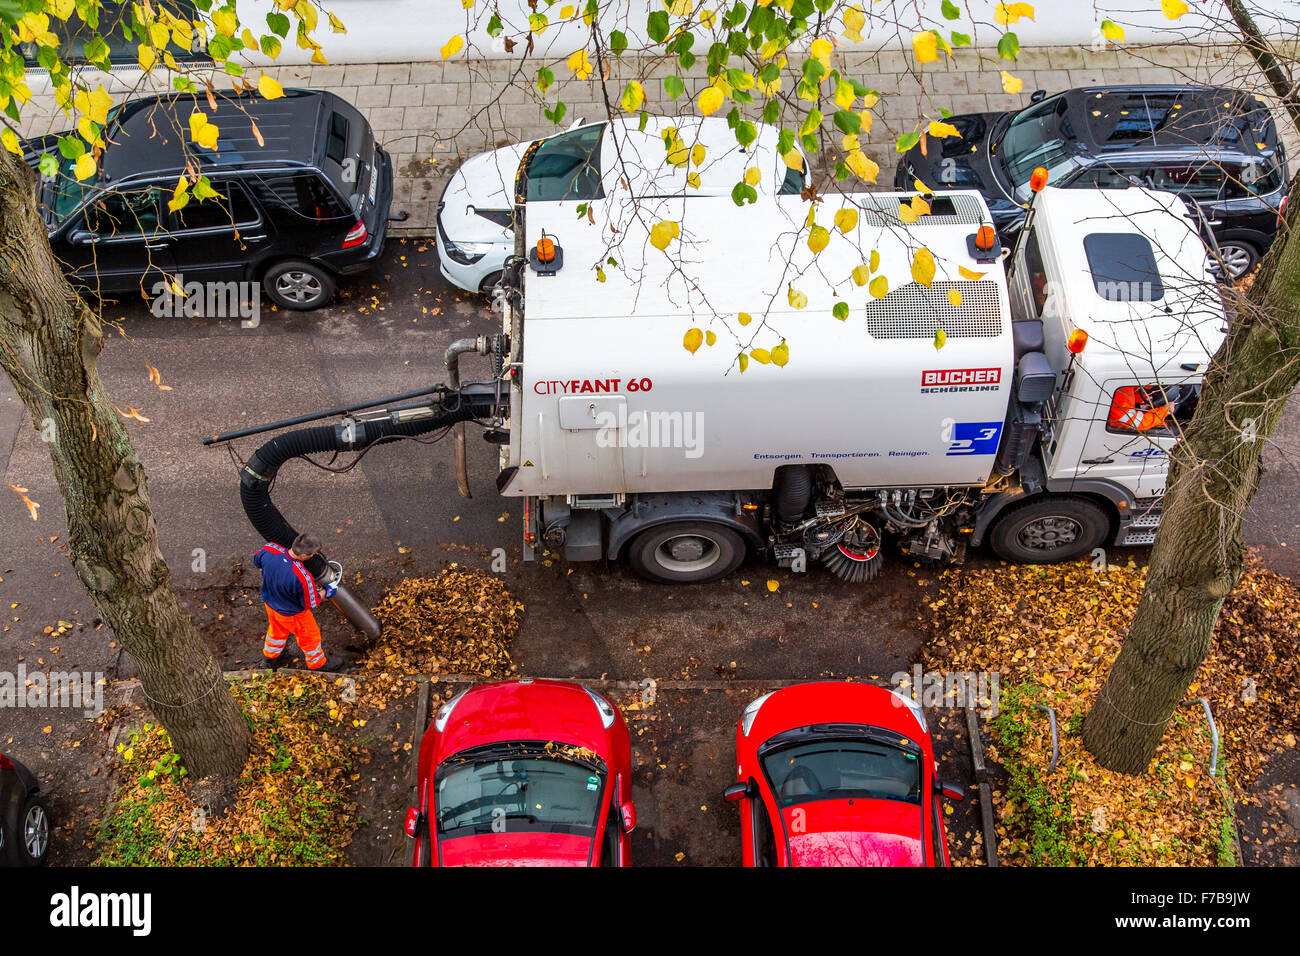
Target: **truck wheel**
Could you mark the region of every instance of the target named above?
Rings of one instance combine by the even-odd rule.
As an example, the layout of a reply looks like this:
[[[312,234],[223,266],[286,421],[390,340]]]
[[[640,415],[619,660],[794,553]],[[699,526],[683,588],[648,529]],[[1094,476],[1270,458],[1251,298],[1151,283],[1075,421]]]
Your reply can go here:
[[[1103,542],[1110,530],[1110,521],[1099,506],[1083,498],[1067,496],[1048,496],[1035,499],[1008,509],[999,519],[990,536],[990,545],[998,556],[1008,561],[1020,563],[1053,563],[1073,560],[1088,554]]]
[[[654,527],[640,533],[629,546],[628,559],[634,570],[643,577],[661,583],[700,583],[715,580],[734,570],[744,559],[746,552],[745,544],[738,532],[719,524],[682,521]]]
[[[294,310],[312,310],[324,305],[333,297],[335,286],[333,278],[326,270],[312,263],[301,261],[286,261],[272,266],[265,274],[263,284],[265,292],[275,303],[283,308]]]

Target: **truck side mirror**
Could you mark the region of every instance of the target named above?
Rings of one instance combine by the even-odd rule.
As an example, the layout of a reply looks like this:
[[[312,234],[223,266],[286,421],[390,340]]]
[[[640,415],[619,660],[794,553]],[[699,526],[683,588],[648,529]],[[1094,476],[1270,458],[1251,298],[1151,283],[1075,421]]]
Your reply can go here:
[[[1056,388],[1056,374],[1045,354],[1040,351],[1031,351],[1022,355],[1017,365],[1016,377],[1017,399],[1021,404],[1031,405],[1044,402],[1050,399]]]

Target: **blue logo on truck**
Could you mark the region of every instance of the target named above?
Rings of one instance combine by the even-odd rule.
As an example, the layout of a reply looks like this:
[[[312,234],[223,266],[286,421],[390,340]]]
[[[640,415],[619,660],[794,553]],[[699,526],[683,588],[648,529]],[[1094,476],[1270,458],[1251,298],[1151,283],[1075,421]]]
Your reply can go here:
[[[980,423],[953,423],[948,441],[947,456],[970,455],[993,455],[997,452],[1002,426],[1002,422],[982,422]]]

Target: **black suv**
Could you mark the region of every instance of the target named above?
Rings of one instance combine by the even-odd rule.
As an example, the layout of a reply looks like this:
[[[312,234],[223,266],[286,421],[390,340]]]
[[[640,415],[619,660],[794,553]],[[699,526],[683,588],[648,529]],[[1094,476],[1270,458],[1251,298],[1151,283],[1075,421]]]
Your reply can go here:
[[[27,160],[35,165],[46,151],[61,161],[58,175],[41,179],[39,195],[53,250],[75,284],[97,295],[134,292],[158,295],[174,282],[259,282],[269,298],[282,307],[302,310],[320,307],[332,298],[337,277],[365,270],[382,254],[392,193],[392,160],[376,142],[368,121],[348,103],[329,92],[291,89],[273,100],[246,94],[218,93],[215,112],[205,97],[182,95],[133,99],[113,110],[104,132],[105,147],[96,174],[79,183],[73,175],[73,162],[58,155],[56,134],[26,143]],[[195,160],[218,194],[171,211],[167,207],[188,160]],[[215,151],[189,141],[189,117],[196,109],[221,130]]]
[[[925,155],[915,146],[900,159],[895,187],[912,190],[915,178],[936,189],[978,189],[986,198],[998,229],[1009,242],[1023,223],[1031,173],[1039,166],[1049,169],[1051,186],[1121,188],[1134,185],[1173,191],[1196,203],[1217,240],[1227,271],[1235,278],[1252,270],[1275,237],[1288,180],[1285,151],[1270,112],[1261,99],[1242,91],[1212,87],[1144,85],[1077,88],[1049,97],[1042,90],[1033,94],[1030,105],[1021,111],[959,115],[948,120],[961,135],[928,140]]]

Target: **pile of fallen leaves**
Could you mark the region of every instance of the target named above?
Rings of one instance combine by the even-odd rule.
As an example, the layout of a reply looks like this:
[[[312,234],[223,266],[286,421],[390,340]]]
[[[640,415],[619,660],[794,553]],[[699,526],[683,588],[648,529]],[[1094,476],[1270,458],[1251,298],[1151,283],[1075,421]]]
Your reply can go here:
[[[990,722],[991,754],[1008,771],[1009,783],[998,801],[1000,854],[1006,862],[1028,864],[1204,864],[1231,862],[1232,828],[1231,798],[1222,783],[1225,770],[1236,785],[1249,782],[1268,753],[1293,743],[1299,705],[1293,692],[1300,638],[1300,591],[1284,578],[1252,566],[1225,605],[1213,648],[1188,694],[1209,699],[1222,738],[1218,778],[1209,778],[1210,736],[1201,708],[1184,706],[1175,716],[1147,775],[1132,778],[1105,771],[1083,748],[1079,729],[1120,647],[1143,589],[1146,570],[1133,564],[1096,571],[1086,562],[1054,566],[1009,566],[944,572],[942,595],[932,603],[934,635],[922,664],[936,670],[998,672],[1000,689],[999,716]],[[1035,705],[1054,707],[1061,731],[1059,768],[1048,776],[1051,747],[1048,719]]]
[[[253,731],[252,754],[240,775],[232,807],[217,817],[191,799],[192,782],[174,750],[168,734],[159,724],[145,723],[117,745],[117,756],[125,778],[96,834],[97,865],[258,865],[339,865],[345,863],[345,850],[357,825],[355,807],[346,794],[350,766],[349,747],[334,729],[342,718],[342,694],[332,681],[283,675],[231,682],[231,688]]]
[[[471,674],[493,679],[508,678],[516,669],[510,658],[510,642],[518,632],[524,608],[506,589],[500,579],[492,574],[451,565],[430,578],[407,578],[390,590],[374,611],[384,627],[381,637],[366,653],[359,665],[365,674]]]

